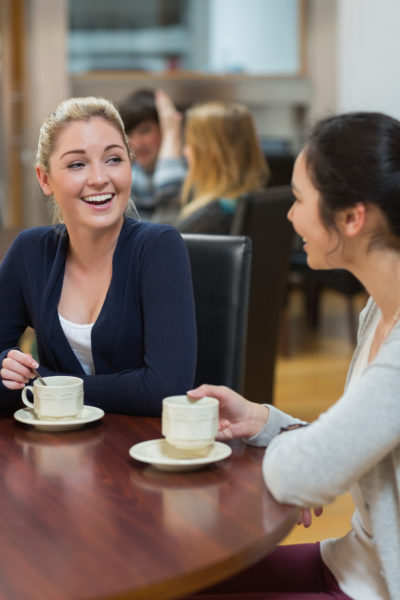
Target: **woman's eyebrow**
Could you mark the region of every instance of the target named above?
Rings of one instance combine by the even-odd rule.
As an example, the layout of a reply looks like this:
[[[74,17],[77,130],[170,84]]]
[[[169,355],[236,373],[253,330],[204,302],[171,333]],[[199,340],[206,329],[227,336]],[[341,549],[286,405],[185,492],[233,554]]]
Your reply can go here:
[[[73,149],[63,153],[60,158],[62,158],[67,155],[72,154],[85,154],[86,151],[83,149]],[[124,149],[124,146],[117,144],[110,144],[104,148],[104,152],[114,148]]]
[[[111,144],[105,147],[105,151],[107,151],[114,148],[118,148],[124,150],[124,146],[119,144]]]
[[[86,152],[82,149],[76,149],[68,151],[67,151],[62,154],[60,158],[62,158],[67,155],[72,154],[83,154]]]

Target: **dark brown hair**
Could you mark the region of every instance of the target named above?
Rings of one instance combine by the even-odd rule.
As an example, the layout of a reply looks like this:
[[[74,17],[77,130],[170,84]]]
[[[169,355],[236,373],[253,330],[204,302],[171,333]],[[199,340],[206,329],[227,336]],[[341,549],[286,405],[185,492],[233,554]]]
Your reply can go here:
[[[317,123],[311,133],[304,149],[307,167],[314,185],[320,193],[320,208],[322,221],[328,226],[333,226],[335,213],[343,209],[354,206],[360,202],[373,204],[379,207],[387,221],[388,232],[377,232],[376,239],[390,246],[400,248],[400,122],[390,116],[373,112],[354,112],[324,119]]]
[[[159,118],[155,102],[155,95],[153,90],[149,89],[141,89],[131,93],[119,106],[119,111],[124,124],[126,134],[128,134],[138,125],[144,121],[153,121],[159,124]]]

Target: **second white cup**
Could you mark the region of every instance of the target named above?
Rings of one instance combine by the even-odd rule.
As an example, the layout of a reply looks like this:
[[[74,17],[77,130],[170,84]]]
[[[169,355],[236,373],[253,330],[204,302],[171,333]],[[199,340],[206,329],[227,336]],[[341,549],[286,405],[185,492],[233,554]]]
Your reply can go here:
[[[212,444],[216,436],[218,429],[218,410],[219,404],[217,399],[210,397],[204,397],[198,400],[190,400],[186,394],[164,398],[162,409],[162,433],[165,437],[168,443],[178,448],[185,449],[196,449],[203,448]]]

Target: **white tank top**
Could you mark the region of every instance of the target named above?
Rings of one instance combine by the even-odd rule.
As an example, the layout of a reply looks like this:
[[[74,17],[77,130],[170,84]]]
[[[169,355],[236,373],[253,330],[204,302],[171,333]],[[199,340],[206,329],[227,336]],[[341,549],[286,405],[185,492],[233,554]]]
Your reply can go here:
[[[84,371],[87,375],[91,375],[95,374],[91,340],[91,333],[94,323],[86,324],[80,324],[72,322],[66,319],[59,313],[59,320],[64,333],[70,345],[81,365]]]

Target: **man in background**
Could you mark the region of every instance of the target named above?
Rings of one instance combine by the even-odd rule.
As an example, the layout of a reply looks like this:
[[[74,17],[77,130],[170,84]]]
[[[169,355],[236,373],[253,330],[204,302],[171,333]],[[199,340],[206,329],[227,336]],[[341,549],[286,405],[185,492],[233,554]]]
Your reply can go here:
[[[119,106],[119,110],[124,123],[129,143],[134,153],[135,158],[132,169],[132,196],[139,214],[143,220],[148,220],[166,223],[173,223],[180,208],[180,194],[182,183],[186,175],[186,165],[182,155],[182,116],[176,109],[171,99],[163,90],[157,90],[141,89],[130,94]]]

